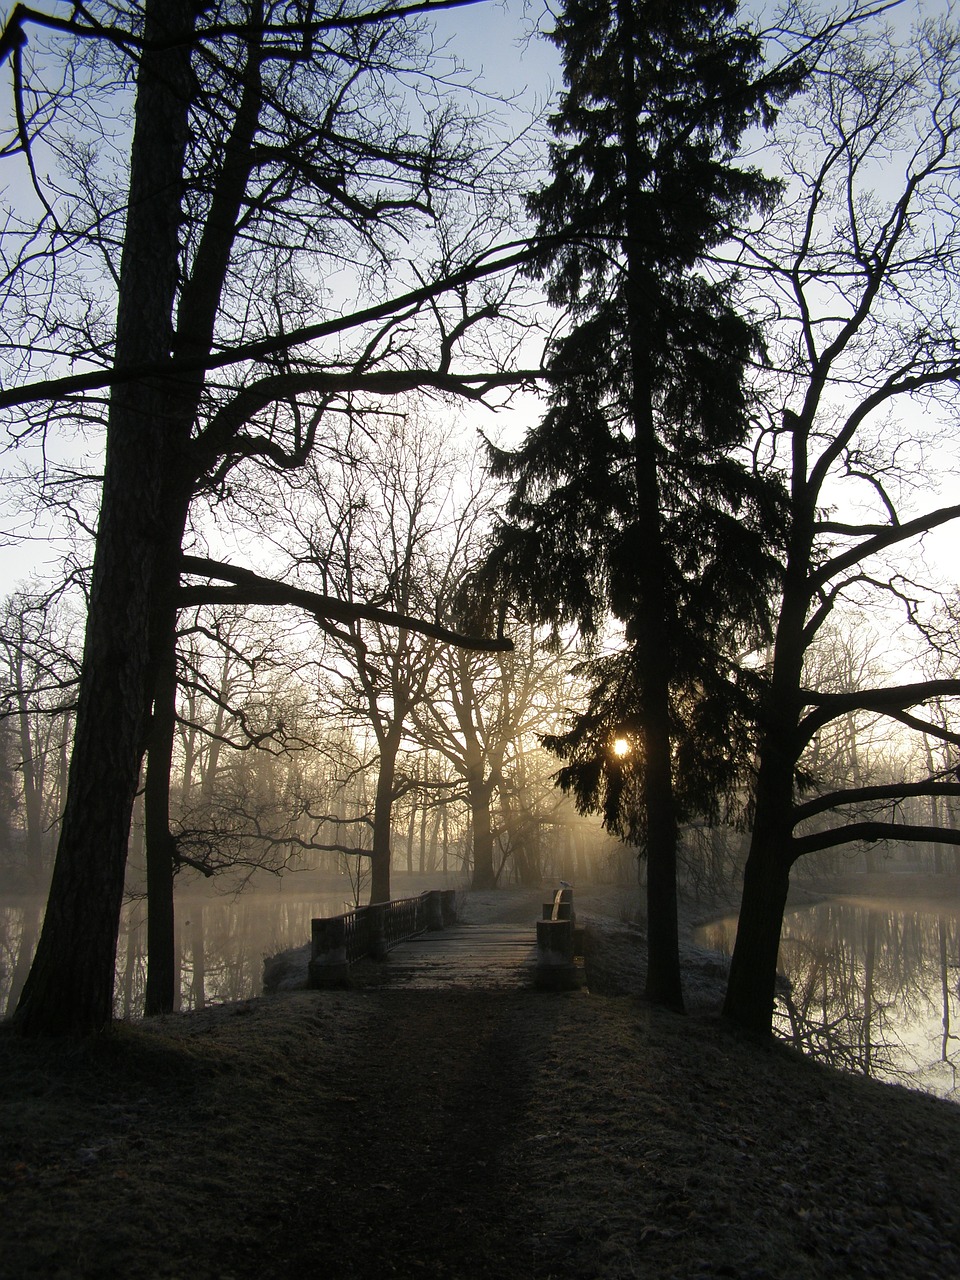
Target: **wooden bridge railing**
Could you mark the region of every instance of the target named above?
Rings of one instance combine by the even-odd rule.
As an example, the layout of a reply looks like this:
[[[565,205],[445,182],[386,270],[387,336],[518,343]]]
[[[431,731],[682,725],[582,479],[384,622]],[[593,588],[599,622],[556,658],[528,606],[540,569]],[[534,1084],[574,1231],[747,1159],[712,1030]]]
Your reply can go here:
[[[415,897],[368,905],[332,918],[316,918],[311,921],[311,958],[308,970],[308,985],[315,987],[343,985],[349,982],[349,966],[365,956],[382,961],[393,946],[404,940],[430,930],[438,930],[456,922],[456,890],[432,890]]]

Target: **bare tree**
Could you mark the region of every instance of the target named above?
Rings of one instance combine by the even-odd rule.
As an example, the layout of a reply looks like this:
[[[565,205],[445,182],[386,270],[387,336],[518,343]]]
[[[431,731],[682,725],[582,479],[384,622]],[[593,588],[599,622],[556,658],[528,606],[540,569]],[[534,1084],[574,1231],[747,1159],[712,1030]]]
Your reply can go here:
[[[473,847],[472,885],[480,890],[496,886],[511,854],[521,868],[524,864],[524,845],[520,830],[524,808],[530,818],[528,754],[558,719],[557,697],[560,670],[570,667],[566,653],[546,653],[538,642],[537,628],[516,624],[514,650],[508,654],[484,655],[451,648],[438,655],[428,694],[412,712],[417,736],[424,745],[441,755],[460,778],[463,798],[470,812]],[[525,872],[525,880],[539,883],[539,869],[535,859]],[[494,797],[499,797],[503,828],[499,834],[495,827]],[[498,834],[501,853],[497,860]]]
[[[504,380],[497,370],[454,367],[475,323],[499,312],[502,290],[481,282],[504,275],[523,255],[498,248],[499,227],[435,234],[404,276],[402,244],[440,224],[444,206],[469,190],[477,171],[463,124],[445,108],[413,17],[433,3],[346,12],[313,3],[231,0],[200,7],[187,0],[147,0],[147,4],[75,6],[61,19],[16,6],[0,41],[14,68],[14,129],[2,142],[3,155],[17,159],[33,193],[26,212],[10,214],[4,226],[2,290],[11,380],[0,399],[15,435],[54,431],[65,422],[106,422],[106,450],[73,754],[63,824],[43,933],[15,1020],[22,1033],[89,1032],[109,1022],[127,835],[152,704],[174,632],[183,535],[197,491],[223,489],[234,466],[258,458],[278,473],[302,465],[334,414],[352,414],[366,396],[394,396],[421,385],[476,396]],[[127,117],[133,128],[129,164],[114,152],[95,181],[94,149],[109,150],[108,129],[75,136],[102,112],[104,84],[136,86]],[[68,167],[62,185],[44,182],[35,156],[45,147]],[[30,41],[50,44],[32,60]],[[65,359],[80,371],[63,375]]]
[[[298,581],[317,585],[347,605],[364,600],[404,616],[441,618],[450,610],[467,544],[482,515],[481,478],[470,479],[471,465],[436,426],[416,416],[384,421],[368,443],[357,442],[337,464],[312,471],[288,502],[287,520],[279,537],[294,562]],[[400,771],[401,756],[410,731],[411,717],[427,694],[432,669],[444,647],[439,628],[431,637],[420,628],[383,626],[377,619],[357,617],[327,624],[327,664],[345,721],[370,730],[376,743],[376,778],[369,854],[371,901],[389,901],[393,804],[417,782]]]
[[[783,112],[776,141],[789,198],[742,242],[741,268],[755,284],[754,306],[765,314],[773,368],[768,386],[770,419],[757,451],[786,472],[789,514],[776,633],[762,700],[753,828],[725,1013],[743,1026],[767,1033],[771,1025],[778,946],[791,866],[804,854],[861,840],[958,840],[957,832],[897,820],[897,807],[914,795],[958,795],[960,785],[940,769],[885,784],[823,788],[811,796],[802,753],[829,724],[852,725],[858,716],[881,717],[901,728],[960,746],[960,735],[915,709],[932,698],[960,696],[956,678],[913,679],[910,674],[844,691],[812,685],[808,654],[841,602],[886,612],[897,607],[914,638],[925,645],[924,588],[911,574],[910,549],[918,539],[960,517],[957,504],[928,504],[932,478],[924,463],[941,415],[955,414],[960,373],[960,225],[956,173],[960,150],[960,46],[955,28],[945,19],[924,22],[906,39],[886,28],[882,17],[837,30],[818,55],[806,94]],[[853,516],[834,518],[843,494]],[[858,817],[849,807],[872,805],[872,817]]]
[[[10,728],[10,766],[17,783],[12,788],[22,818],[24,887],[40,892],[47,884],[65,791],[67,758],[70,744],[77,665],[68,609],[41,593],[25,590],[16,591],[4,602],[0,638],[0,717]]]

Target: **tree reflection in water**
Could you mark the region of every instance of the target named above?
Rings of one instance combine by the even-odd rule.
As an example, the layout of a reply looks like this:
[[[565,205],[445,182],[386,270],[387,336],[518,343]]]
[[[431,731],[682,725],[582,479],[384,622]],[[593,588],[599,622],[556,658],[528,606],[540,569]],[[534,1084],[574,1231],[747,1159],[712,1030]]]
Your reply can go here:
[[[845,1070],[891,1080],[959,1100],[957,1070],[960,1063],[960,1027],[960,924],[957,909],[891,909],[889,903],[830,900],[789,914],[784,920],[779,967],[785,980],[778,989],[774,1028],[780,1037],[822,1061]],[[735,922],[724,921],[705,930],[704,941],[729,952],[735,932]]]
[[[176,938],[181,978],[174,1007],[185,1010],[202,1008],[207,1004],[247,999],[261,993],[263,957],[310,941],[310,920],[315,916],[336,914],[344,909],[344,887],[307,896],[286,896],[275,893],[251,893],[238,897],[184,897],[177,902]],[[44,907],[42,898],[13,898],[0,908],[0,1015],[13,1011],[32,958]],[[117,1018],[139,1017],[142,1012],[146,972],[145,902],[134,899],[124,907],[118,942],[114,1007]]]

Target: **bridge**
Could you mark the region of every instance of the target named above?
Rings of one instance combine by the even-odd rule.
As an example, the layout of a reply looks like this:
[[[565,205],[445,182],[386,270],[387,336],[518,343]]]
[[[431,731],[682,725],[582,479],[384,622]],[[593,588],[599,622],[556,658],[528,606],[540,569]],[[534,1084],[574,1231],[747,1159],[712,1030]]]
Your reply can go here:
[[[351,966],[372,960],[377,967],[376,980],[380,985],[416,990],[463,988],[504,990],[534,987],[543,990],[566,990],[581,985],[583,967],[578,963],[579,935],[575,927],[572,888],[562,886],[543,907],[543,920],[520,924],[467,924],[458,919],[455,890],[430,890],[416,897],[362,907],[332,918],[313,919],[308,985],[321,988],[349,985]]]

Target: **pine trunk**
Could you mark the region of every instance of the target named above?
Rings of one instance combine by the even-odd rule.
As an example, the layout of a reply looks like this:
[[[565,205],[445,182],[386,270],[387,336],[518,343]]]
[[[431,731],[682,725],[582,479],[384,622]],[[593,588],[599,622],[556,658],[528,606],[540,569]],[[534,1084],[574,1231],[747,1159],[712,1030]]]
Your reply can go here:
[[[635,124],[640,110],[635,78],[634,13],[633,0],[618,0],[618,21],[622,52],[623,95],[621,133],[625,173],[625,241],[630,375],[630,411],[634,433],[634,469],[636,485],[636,595],[640,608],[635,621],[635,649],[639,678],[644,764],[643,794],[647,831],[647,869],[648,965],[645,995],[655,1003],[682,1010],[683,1006],[677,923],[677,829],[673,791],[669,686],[671,645],[668,630],[668,600],[657,453],[658,443],[653,403],[653,381],[648,352],[653,344],[648,330],[649,300],[657,288],[644,263],[647,231],[637,199],[642,183]]]

